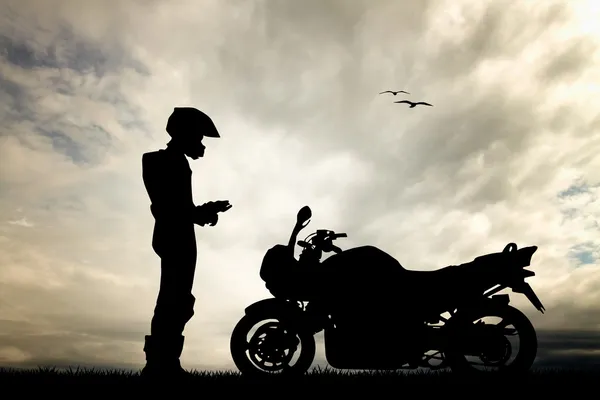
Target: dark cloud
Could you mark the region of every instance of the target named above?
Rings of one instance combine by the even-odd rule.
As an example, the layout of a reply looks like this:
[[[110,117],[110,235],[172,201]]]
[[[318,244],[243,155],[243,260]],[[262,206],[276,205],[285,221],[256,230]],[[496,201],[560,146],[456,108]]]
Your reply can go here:
[[[69,157],[75,164],[83,166],[88,164],[91,160],[85,153],[84,145],[86,148],[88,143],[84,144],[79,143],[69,136],[55,130],[47,131],[40,128],[40,135],[51,140],[52,148],[57,152],[62,153]]]
[[[600,364],[600,334],[595,331],[583,331],[579,332],[559,331],[540,331],[538,334],[539,347],[536,365],[540,367],[555,367],[579,369],[597,368]]]
[[[535,12],[524,12],[507,1],[496,1],[466,10],[460,15],[464,19],[460,27],[466,29],[465,37],[456,40],[454,35],[449,35],[447,41],[443,39],[435,51],[431,52],[431,56],[427,64],[436,69],[436,82],[443,78],[452,79],[469,73],[482,62],[501,59],[512,59],[537,41],[545,33],[550,32],[568,19],[570,11],[564,3],[546,4],[542,7],[536,7]],[[514,67],[519,68],[515,63]]]
[[[133,68],[138,73],[148,75],[149,71],[143,64],[131,57],[126,49],[119,46],[96,42],[81,37],[67,28],[63,27],[55,38],[55,41],[46,46],[35,46],[31,43],[18,37],[10,37],[5,34],[0,36],[0,45],[1,53],[6,61],[17,66],[30,69],[37,68],[68,68],[84,74],[92,73],[99,78],[107,73],[127,67]]]
[[[77,332],[67,331],[60,333],[41,333],[39,327],[36,326],[25,332],[23,337],[0,335],[3,347],[23,352],[23,359],[3,366],[9,367],[32,368],[40,366],[47,366],[66,367],[75,365],[84,367],[107,368],[139,368],[139,363],[124,361],[131,358],[135,359],[139,349],[126,343],[117,342],[110,338],[110,335],[91,335],[85,332]],[[113,361],[115,354],[121,354],[121,362]]]
[[[575,183],[566,189],[560,192],[558,195],[559,198],[574,196],[584,193],[590,193],[590,188],[595,186],[590,186],[588,183],[584,182],[578,182],[580,183]]]
[[[41,49],[24,40],[0,35],[0,44],[3,49],[1,60],[25,70],[40,70],[41,87],[32,81],[26,83],[19,78],[8,76],[0,76],[3,90],[2,96],[4,116],[3,125],[0,129],[0,135],[13,135],[26,146],[36,146],[48,140],[53,150],[66,156],[78,166],[99,165],[109,152],[118,150],[121,145],[115,138],[111,123],[113,119],[124,129],[146,134],[148,130],[139,107],[129,101],[118,74],[128,68],[140,76],[148,76],[149,71],[138,61],[131,57],[125,47],[109,46],[81,37],[62,28],[55,41]],[[86,115],[79,115],[79,110],[75,111],[77,98],[113,108],[117,113],[109,120],[89,119],[91,111]],[[37,135],[22,132],[24,120],[37,124],[33,129]],[[63,108],[46,108],[52,100],[56,100]]]
[[[13,64],[24,68],[47,67],[57,67],[56,57],[54,48],[49,48],[47,54],[39,54],[32,48],[25,43],[17,43],[7,36],[0,36],[0,47],[5,60]]]
[[[32,122],[31,107],[32,98],[26,89],[12,80],[8,77],[4,76],[0,73],[0,86],[3,90],[0,90],[0,99],[5,106],[1,111],[3,119],[8,120],[21,120],[27,118]],[[0,137],[9,134],[5,129],[0,128]]]
[[[564,43],[564,46],[558,50],[554,49],[548,53],[549,60],[545,66],[539,70],[539,79],[547,83],[553,83],[560,82],[563,84],[578,77],[590,67],[590,57],[597,49],[596,43],[588,37],[576,37]]]

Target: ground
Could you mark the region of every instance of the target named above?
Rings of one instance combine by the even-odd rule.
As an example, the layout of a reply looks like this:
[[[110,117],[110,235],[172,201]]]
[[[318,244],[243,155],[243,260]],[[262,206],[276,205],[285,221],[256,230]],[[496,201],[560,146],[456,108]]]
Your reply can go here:
[[[191,390],[216,391],[220,396],[228,391],[249,396],[256,391],[271,391],[275,397],[288,396],[299,391],[307,390],[317,394],[322,387],[334,388],[338,394],[348,389],[353,390],[368,387],[372,395],[372,389],[395,390],[417,390],[421,392],[433,391],[438,395],[456,390],[465,391],[474,389],[495,392],[506,391],[515,395],[533,388],[538,396],[541,391],[550,391],[558,387],[565,387],[585,391],[586,387],[595,386],[600,378],[600,369],[584,371],[570,370],[542,369],[534,370],[524,376],[510,379],[496,375],[474,378],[460,378],[450,372],[348,372],[315,369],[303,377],[292,379],[271,378],[258,380],[246,378],[235,372],[193,372],[192,376],[183,383],[176,385],[172,382],[167,382],[166,387],[170,390],[187,387]],[[41,368],[32,370],[0,369],[0,386],[4,389],[18,385],[21,389],[47,392],[60,388],[61,392],[74,390],[80,393],[92,394],[89,390],[98,386],[123,389],[148,387],[137,372],[84,369],[59,370],[50,368]],[[162,382],[152,381],[153,386]],[[281,389],[289,393],[284,394]]]

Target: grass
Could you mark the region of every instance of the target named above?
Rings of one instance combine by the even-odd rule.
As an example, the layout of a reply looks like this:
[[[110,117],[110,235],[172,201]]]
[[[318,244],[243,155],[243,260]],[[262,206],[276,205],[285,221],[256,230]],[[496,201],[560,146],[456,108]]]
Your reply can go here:
[[[526,375],[509,380],[498,375],[490,374],[482,378],[460,378],[450,372],[445,371],[427,372],[357,372],[315,368],[303,377],[283,380],[279,377],[258,380],[245,377],[236,372],[204,372],[192,371],[192,375],[184,384],[199,388],[213,387],[221,392],[228,390],[238,390],[249,385],[255,389],[259,386],[272,388],[279,383],[295,391],[305,389],[313,390],[327,384],[342,388],[361,386],[389,388],[390,384],[398,388],[416,385],[425,390],[430,390],[459,385],[465,385],[492,388],[496,391],[511,388],[562,386],[585,390],[585,386],[594,386],[599,382],[600,371],[586,371],[547,369],[533,370]],[[42,385],[68,385],[83,390],[95,385],[109,386],[132,387],[145,384],[138,372],[114,370],[100,370],[80,368],[63,369],[51,368],[39,368],[31,370],[11,369],[0,369],[0,386],[17,385],[28,388],[38,388]]]

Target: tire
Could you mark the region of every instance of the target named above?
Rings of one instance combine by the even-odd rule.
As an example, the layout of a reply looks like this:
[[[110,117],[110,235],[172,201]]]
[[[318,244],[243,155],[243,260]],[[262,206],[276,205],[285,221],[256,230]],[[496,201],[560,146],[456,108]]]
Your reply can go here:
[[[510,375],[520,375],[528,372],[533,364],[537,355],[537,350],[538,344],[536,332],[533,326],[527,317],[519,310],[511,306],[488,306],[482,309],[470,311],[463,315],[449,327],[454,332],[456,332],[456,327],[466,322],[470,323],[478,319],[485,317],[498,317],[507,318],[516,329],[519,336],[519,352],[512,363],[499,369],[498,373]],[[468,361],[464,355],[457,351],[452,350],[452,341],[456,339],[456,333],[450,335],[450,344],[449,348],[445,353],[448,365],[453,372],[460,374],[476,375],[489,374],[489,372],[481,371],[470,365]]]
[[[302,329],[294,329],[295,333],[300,341],[300,356],[294,365],[285,367],[277,373],[267,371],[254,364],[247,353],[248,342],[247,337],[249,332],[254,326],[262,321],[271,320],[276,319],[280,324],[285,323],[286,318],[279,315],[257,314],[259,315],[245,315],[234,328],[230,341],[230,349],[233,360],[236,366],[241,373],[246,376],[258,377],[278,375],[291,377],[305,374],[309,369],[314,359],[316,352],[316,344],[313,334],[306,330]]]

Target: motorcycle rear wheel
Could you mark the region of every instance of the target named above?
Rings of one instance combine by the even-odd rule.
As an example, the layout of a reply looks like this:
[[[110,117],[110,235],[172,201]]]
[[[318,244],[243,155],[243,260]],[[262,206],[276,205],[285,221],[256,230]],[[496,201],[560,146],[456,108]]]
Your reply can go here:
[[[502,365],[496,373],[511,375],[523,374],[529,371],[535,360],[537,353],[538,342],[536,332],[533,326],[527,317],[519,310],[511,306],[493,306],[478,310],[474,310],[465,314],[457,321],[449,321],[452,325],[451,343],[459,338],[454,335],[459,335],[461,330],[460,326],[466,323],[470,323],[484,317],[498,317],[509,320],[509,324],[514,326],[519,336],[519,350],[513,362],[507,366]],[[489,374],[490,372],[478,370],[469,362],[464,354],[451,344],[445,353],[446,358],[448,365],[452,371],[461,374],[480,375],[485,374]]]
[[[234,363],[242,375],[257,377],[279,375],[289,377],[303,375],[308,371],[314,359],[316,352],[316,344],[313,334],[302,328],[291,328],[296,324],[290,324],[286,318],[276,315],[245,315],[234,328],[230,341],[230,350]],[[261,341],[265,342],[269,334],[279,336],[283,334],[296,339],[301,347],[299,357],[294,365],[288,365],[296,350],[286,349],[293,353],[280,358],[282,366],[277,368],[259,366],[256,361],[260,362],[263,354],[259,349]],[[275,319],[278,323],[268,323],[261,326],[249,341],[248,336],[253,327],[262,322]],[[257,334],[261,328],[270,325],[260,332],[266,336],[257,339]]]

